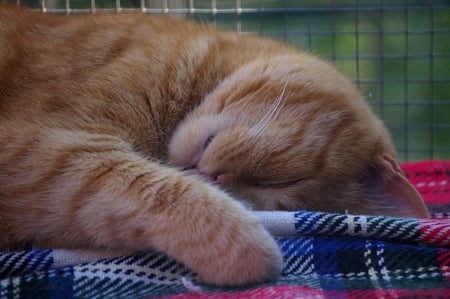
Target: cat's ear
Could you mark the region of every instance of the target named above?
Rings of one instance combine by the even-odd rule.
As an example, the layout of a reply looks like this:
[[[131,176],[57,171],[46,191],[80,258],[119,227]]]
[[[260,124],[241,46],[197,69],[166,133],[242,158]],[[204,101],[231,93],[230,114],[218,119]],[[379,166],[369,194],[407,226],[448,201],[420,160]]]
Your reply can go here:
[[[409,181],[395,159],[389,153],[378,156],[375,164],[370,173],[365,179],[364,186],[365,192],[369,197],[376,213],[381,215],[424,218],[429,218],[429,213],[420,195]]]

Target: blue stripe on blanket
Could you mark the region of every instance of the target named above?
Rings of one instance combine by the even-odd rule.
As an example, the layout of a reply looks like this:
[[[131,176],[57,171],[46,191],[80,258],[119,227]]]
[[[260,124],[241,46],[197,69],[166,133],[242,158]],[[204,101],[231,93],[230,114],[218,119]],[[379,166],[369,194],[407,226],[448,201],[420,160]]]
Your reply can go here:
[[[439,235],[435,238],[428,234],[428,228],[438,228],[444,233],[449,231],[450,223],[443,221],[437,222],[413,219],[344,215],[309,212],[290,213],[286,212],[259,212],[258,215],[268,230],[278,236],[277,241],[283,253],[285,264],[282,274],[278,281],[260,285],[258,287],[289,285],[306,285],[318,290],[333,291],[411,289],[448,289],[450,281],[450,252],[448,240]],[[188,291],[184,286],[182,277],[195,282],[197,276],[178,262],[162,254],[153,252],[128,255],[118,252],[103,252],[88,250],[65,250],[61,249],[45,250],[34,249],[25,251],[0,253],[0,298],[126,298],[168,296]],[[252,288],[226,289],[202,286],[205,291],[232,292]],[[421,227],[425,222],[427,228],[421,236]]]

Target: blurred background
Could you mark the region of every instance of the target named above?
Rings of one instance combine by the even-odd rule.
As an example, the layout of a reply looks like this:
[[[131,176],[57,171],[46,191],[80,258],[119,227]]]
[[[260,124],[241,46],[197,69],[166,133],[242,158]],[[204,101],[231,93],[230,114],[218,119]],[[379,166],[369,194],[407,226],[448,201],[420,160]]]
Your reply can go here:
[[[308,50],[332,61],[357,84],[375,111],[386,123],[392,135],[401,160],[450,159],[450,1],[425,0],[421,1],[345,0],[341,1],[243,0],[157,0],[22,0],[2,0],[6,2],[20,4],[50,13],[91,13],[101,11],[119,12],[136,11],[152,14],[162,14],[195,19],[213,24],[217,27],[245,34],[255,34],[271,37]]]

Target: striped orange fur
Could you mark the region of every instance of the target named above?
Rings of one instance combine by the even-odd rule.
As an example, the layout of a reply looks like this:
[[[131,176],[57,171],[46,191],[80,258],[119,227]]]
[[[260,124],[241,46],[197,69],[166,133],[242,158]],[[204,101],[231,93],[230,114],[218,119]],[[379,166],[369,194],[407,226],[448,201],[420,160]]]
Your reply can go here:
[[[427,213],[420,198],[406,182],[393,158],[395,154],[388,133],[382,123],[372,112],[354,85],[330,64],[310,54],[274,41],[222,32],[205,25],[138,14],[108,14],[69,16],[43,15],[0,5],[0,247],[11,248],[26,246],[116,249],[127,251],[154,249],[166,252],[198,272],[205,282],[223,285],[235,285],[274,278],[281,269],[282,258],[275,242],[247,207],[255,209],[309,209],[326,211],[427,217]],[[388,192],[398,193],[398,186],[407,193],[406,200],[391,205]]]

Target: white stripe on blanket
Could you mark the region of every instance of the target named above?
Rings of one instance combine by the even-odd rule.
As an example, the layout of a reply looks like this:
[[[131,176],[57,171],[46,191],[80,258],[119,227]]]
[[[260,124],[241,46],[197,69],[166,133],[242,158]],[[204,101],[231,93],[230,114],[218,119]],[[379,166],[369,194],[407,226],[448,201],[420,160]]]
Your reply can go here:
[[[60,267],[70,265],[80,264],[85,263],[96,261],[101,259],[117,257],[132,254],[129,252],[113,250],[108,251],[104,250],[75,249],[53,249],[52,252],[53,262],[52,267]]]
[[[53,259],[52,267],[56,268],[57,267],[93,262],[103,259],[129,255],[133,253],[124,251],[112,250],[108,251],[104,250],[98,250],[80,249],[76,250],[72,249],[53,249],[51,254]],[[294,212],[274,211],[253,211],[260,219],[265,228],[274,236],[282,236],[295,235]]]
[[[272,235],[277,236],[283,236],[294,235],[296,234],[295,223],[295,217],[296,212],[276,211],[254,211],[255,214],[260,218],[263,225]]]

